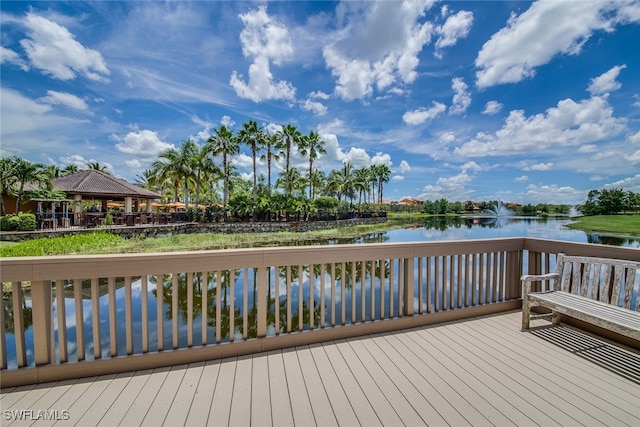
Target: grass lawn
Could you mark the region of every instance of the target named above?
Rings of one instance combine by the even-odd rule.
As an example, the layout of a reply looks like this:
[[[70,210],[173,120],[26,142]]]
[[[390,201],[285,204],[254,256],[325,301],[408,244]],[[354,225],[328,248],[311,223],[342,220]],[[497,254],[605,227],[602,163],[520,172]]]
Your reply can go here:
[[[596,216],[586,216],[577,218],[577,222],[568,225],[569,228],[582,230],[586,231],[605,232],[630,235],[640,235],[640,215],[600,215]]]
[[[408,223],[406,219],[398,218],[390,218],[386,223],[363,225],[308,232],[247,233],[227,234],[214,233],[180,234],[167,237],[126,239],[102,231],[86,234],[80,234],[62,237],[37,239],[16,244],[0,246],[0,257],[30,256],[140,253],[179,251],[189,251],[267,246],[308,245],[355,238],[373,233],[394,229]]]

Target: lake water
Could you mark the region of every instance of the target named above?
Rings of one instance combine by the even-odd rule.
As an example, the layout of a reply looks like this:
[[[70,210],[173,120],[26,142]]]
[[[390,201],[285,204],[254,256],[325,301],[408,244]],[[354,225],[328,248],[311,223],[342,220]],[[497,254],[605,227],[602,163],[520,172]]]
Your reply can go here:
[[[572,219],[507,217],[500,218],[478,217],[433,217],[419,224],[415,224],[384,232],[373,233],[356,238],[325,241],[303,242],[307,244],[328,244],[426,241],[480,239],[499,237],[535,237],[587,243],[595,243],[640,248],[640,237],[605,235],[569,229],[565,227]],[[269,274],[269,303],[272,311],[277,299],[281,304],[280,317],[286,311],[285,302],[286,286],[283,279],[284,272],[273,269]],[[133,278],[132,287],[135,352],[140,352],[141,316],[141,301],[144,297],[139,278]],[[15,349],[15,339],[13,335],[11,293],[4,294],[3,308],[5,312],[6,342],[10,368],[16,368]],[[244,272],[239,270],[234,277],[226,277],[223,281],[227,283],[232,280],[236,283],[234,296],[227,295],[228,287],[224,286],[224,301],[232,297],[236,302],[236,326],[242,323],[242,311]],[[116,297],[119,352],[124,352],[124,285],[122,279],[116,279]],[[75,356],[75,304],[73,298],[65,298],[70,357],[72,361]],[[109,354],[109,341],[108,295],[101,295],[100,300],[100,320],[104,355]],[[149,334],[154,337],[158,322],[155,313],[157,284],[150,282],[146,297],[150,308],[149,319]],[[91,300],[85,300],[83,304],[88,359],[92,358],[92,331]],[[171,280],[167,275],[164,285],[164,331],[171,331]],[[25,289],[25,336],[28,347],[32,346],[31,303],[29,292]],[[293,273],[292,295],[293,317],[297,320],[297,306],[299,287]],[[186,315],[180,311],[181,322],[179,327],[180,347],[186,346]],[[303,300],[308,302],[310,290],[308,284],[309,270],[302,271]],[[199,312],[194,313],[194,345],[199,345],[198,341],[201,334]],[[186,275],[179,275],[179,298],[186,300]],[[256,310],[253,289],[247,289],[250,314]],[[215,324],[208,324],[208,342],[215,342]],[[314,296],[316,301],[320,300],[318,273],[316,270]],[[194,301],[199,301],[202,283],[194,283],[195,289]],[[215,304],[207,308],[207,319],[215,319]],[[165,348],[171,348],[171,334],[166,334],[164,342]],[[223,320],[229,319],[228,306],[225,302],[223,309]],[[215,285],[210,278],[207,293],[215,292]],[[306,325],[310,314],[305,302],[304,315]],[[351,305],[351,293],[347,292],[347,308]],[[29,362],[33,364],[33,354],[29,351],[27,355]],[[222,337],[228,341],[228,325]],[[336,283],[337,293],[341,292],[342,283]],[[54,317],[57,310],[58,301],[54,301]],[[274,333],[274,325],[270,322],[270,334]],[[237,339],[241,339],[241,331],[236,329]],[[315,323],[319,322],[318,313],[314,313]],[[69,284],[65,284],[65,292],[69,295]],[[275,289],[279,289],[279,298],[275,298]],[[88,292],[88,283],[82,286]],[[282,318],[280,324],[286,323],[286,319]],[[338,312],[337,322],[342,321]],[[155,350],[152,342],[149,350]],[[389,298],[387,286],[385,297]],[[348,308],[346,318],[351,316]],[[208,300],[213,304],[214,296]],[[380,284],[376,281],[376,290]],[[356,305],[360,307],[359,299]]]

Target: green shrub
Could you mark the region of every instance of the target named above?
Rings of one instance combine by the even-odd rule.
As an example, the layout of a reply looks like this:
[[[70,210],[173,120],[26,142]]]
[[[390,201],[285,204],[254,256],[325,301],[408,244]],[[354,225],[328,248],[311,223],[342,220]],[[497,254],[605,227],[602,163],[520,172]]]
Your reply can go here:
[[[59,237],[38,239],[30,240],[9,246],[0,247],[0,256],[5,257],[28,256],[37,256],[71,254],[103,253],[108,252],[115,246],[121,243],[124,239],[119,236],[104,232],[94,232],[90,233]]]
[[[32,231],[36,229],[36,218],[35,214],[29,213],[20,213],[17,218],[18,218],[18,229],[22,231]]]
[[[0,231],[9,231],[11,230],[10,225],[10,220],[9,222],[10,216],[1,216],[0,219]]]
[[[20,220],[19,216],[10,216],[9,219],[9,230],[19,230]]]

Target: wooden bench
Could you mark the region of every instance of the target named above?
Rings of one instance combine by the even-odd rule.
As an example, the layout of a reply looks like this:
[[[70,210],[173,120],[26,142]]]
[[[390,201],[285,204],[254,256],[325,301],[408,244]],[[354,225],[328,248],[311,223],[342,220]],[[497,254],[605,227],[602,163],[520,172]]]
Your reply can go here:
[[[530,319],[549,315],[531,313],[531,307],[544,307],[551,310],[553,323],[558,325],[561,315],[569,316],[594,325],[640,341],[640,297],[638,293],[640,285],[636,272],[640,270],[640,262],[590,257],[570,256],[560,253],[557,257],[556,272],[542,275],[525,275],[521,277],[523,294],[522,315],[522,329],[530,329]],[[542,288],[541,292],[532,292],[532,282],[549,283],[549,289]]]

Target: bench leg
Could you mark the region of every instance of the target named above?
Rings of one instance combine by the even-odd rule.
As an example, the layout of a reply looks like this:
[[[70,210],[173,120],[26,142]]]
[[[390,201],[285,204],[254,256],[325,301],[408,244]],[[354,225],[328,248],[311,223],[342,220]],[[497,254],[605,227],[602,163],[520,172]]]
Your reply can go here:
[[[524,299],[523,297],[522,308],[522,329],[529,329],[530,327],[530,307],[528,303],[526,296]]]

